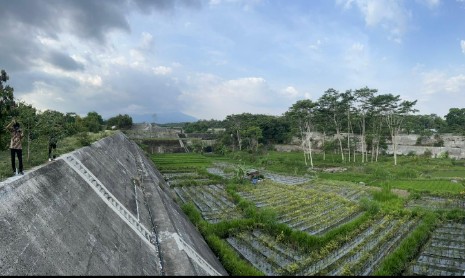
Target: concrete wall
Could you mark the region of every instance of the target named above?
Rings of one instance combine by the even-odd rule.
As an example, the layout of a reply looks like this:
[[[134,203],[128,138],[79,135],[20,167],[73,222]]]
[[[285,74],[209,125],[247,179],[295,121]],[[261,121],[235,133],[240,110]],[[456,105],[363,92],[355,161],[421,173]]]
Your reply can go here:
[[[15,177],[0,183],[0,275],[197,275],[228,275],[202,237],[173,200],[163,179],[152,163],[143,154],[139,147],[121,132],[71,153],[62,155],[59,159],[27,173],[19,178]]]
[[[422,137],[421,140],[422,145],[418,146],[417,142],[420,135],[412,134],[402,134],[398,136],[398,141],[397,154],[406,155],[412,152],[417,155],[423,155],[426,151],[431,152],[431,157],[437,157],[448,154],[448,157],[458,159],[465,159],[465,136],[460,136],[449,134],[442,134],[437,137],[433,135],[428,137]],[[287,152],[290,151],[302,151],[300,144],[300,140],[294,137],[292,145],[275,145],[275,150]],[[323,139],[323,134],[318,132],[312,132],[311,137],[314,141],[313,145],[315,153],[317,153]],[[389,154],[393,154],[393,148],[391,142],[387,140],[388,146],[386,153]],[[443,147],[434,147],[433,145],[440,140],[443,140]],[[343,136],[347,136],[344,133]],[[334,140],[336,138],[330,138]]]

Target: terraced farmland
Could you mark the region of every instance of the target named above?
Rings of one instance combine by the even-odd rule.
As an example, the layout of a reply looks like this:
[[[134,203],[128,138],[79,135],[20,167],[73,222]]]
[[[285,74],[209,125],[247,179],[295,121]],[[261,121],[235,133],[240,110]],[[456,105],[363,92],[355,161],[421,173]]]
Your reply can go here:
[[[237,260],[246,262],[265,275],[334,276],[356,275],[361,276],[376,275],[380,270],[386,271],[393,262],[397,269],[388,273],[415,275],[464,275],[465,240],[462,232],[465,224],[454,222],[442,226],[438,214],[432,218],[439,222],[426,222],[424,214],[433,215],[436,210],[451,210],[465,208],[465,199],[456,196],[448,198],[419,193],[417,198],[402,199],[391,193],[386,195],[377,188],[343,180],[312,179],[308,176],[297,176],[278,174],[261,169],[265,179],[256,185],[235,183],[239,167],[233,163],[200,157],[189,154],[171,161],[165,158],[158,159],[162,174],[180,203],[192,203],[205,221],[202,226],[210,231],[220,230],[218,241],[224,242],[221,248],[227,248],[237,256]],[[419,250],[423,245],[422,254],[413,253],[406,256],[407,250]],[[438,227],[433,234],[429,243],[425,245],[434,227]],[[272,219],[264,216],[271,211]],[[448,192],[448,188],[443,188],[441,192]],[[392,212],[390,206],[397,207]],[[261,213],[262,217],[253,218]],[[395,202],[389,203],[391,197]]]
[[[400,217],[395,217],[391,215],[379,216],[366,223],[345,237],[339,237],[319,249],[307,254],[298,251],[276,241],[276,239],[258,230],[228,238],[227,241],[251,263],[267,275],[297,275],[302,276],[325,275],[333,276],[348,275],[371,275],[384,257],[396,247],[415,226],[419,222],[418,218],[408,216]]]
[[[312,235],[320,234],[330,229],[346,222],[352,219],[361,213],[361,207],[356,203],[331,192],[323,192],[318,190],[293,186],[280,186],[276,184],[268,183],[264,183],[259,186],[250,188],[238,193],[243,197],[255,203],[257,207],[272,207],[277,213],[279,222],[284,223],[297,230],[304,231]]]
[[[446,276],[461,276],[465,275],[465,237],[464,232],[465,228],[465,224],[449,222],[438,228],[434,231],[430,240],[417,259],[409,269],[408,274],[411,275]]]
[[[224,185],[216,184],[200,186],[192,186],[174,187],[175,192],[179,196],[183,203],[192,202],[194,203],[201,213],[204,219],[210,223],[216,223],[227,220],[240,218],[241,215],[236,208],[235,204],[229,199],[227,194],[224,189]]]
[[[413,199],[409,201],[406,205],[406,207],[412,208],[416,207],[420,207],[426,209],[432,210],[441,209],[461,209],[465,210],[465,199],[461,198],[450,198],[430,196],[421,196],[417,199]]]

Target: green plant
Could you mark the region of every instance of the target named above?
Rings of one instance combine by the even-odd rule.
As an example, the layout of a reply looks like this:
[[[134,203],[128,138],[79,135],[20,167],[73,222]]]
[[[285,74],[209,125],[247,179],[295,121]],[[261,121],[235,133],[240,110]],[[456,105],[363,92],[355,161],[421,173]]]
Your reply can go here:
[[[432,157],[432,151],[430,149],[426,149],[423,154],[423,157],[429,158]]]
[[[421,248],[429,238],[432,231],[435,227],[438,220],[437,215],[428,212],[424,217],[422,222],[406,239],[402,241],[399,247],[393,252],[386,257],[374,275],[379,276],[400,276],[410,261],[417,255]]]
[[[449,158],[449,152],[447,151],[445,152],[441,152],[438,156],[438,158],[445,159]]]
[[[90,137],[87,132],[81,132],[79,133],[78,134],[78,139],[81,146],[89,146],[91,144],[91,140]]]

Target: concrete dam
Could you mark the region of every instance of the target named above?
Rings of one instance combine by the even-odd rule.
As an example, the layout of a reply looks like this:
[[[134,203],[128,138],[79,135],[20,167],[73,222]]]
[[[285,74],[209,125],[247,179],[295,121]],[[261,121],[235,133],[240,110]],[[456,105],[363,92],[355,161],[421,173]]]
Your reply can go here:
[[[60,156],[57,160],[38,167],[22,176],[15,176],[0,183],[0,275],[61,275],[110,275],[197,276],[228,275],[201,235],[174,201],[166,184],[160,173],[139,147],[122,133],[118,132],[91,145]]]

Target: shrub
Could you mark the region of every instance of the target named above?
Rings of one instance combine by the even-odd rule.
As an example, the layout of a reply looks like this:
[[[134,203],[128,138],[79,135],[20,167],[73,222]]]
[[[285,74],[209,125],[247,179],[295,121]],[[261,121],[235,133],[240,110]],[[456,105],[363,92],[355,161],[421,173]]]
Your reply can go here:
[[[430,149],[426,149],[423,154],[423,156],[427,158],[431,158],[432,156],[432,151]]]
[[[409,151],[407,155],[408,156],[415,156],[416,155],[415,151]]]
[[[445,152],[441,152],[438,157],[439,158],[441,158],[445,159],[449,158],[449,152],[447,151]]]
[[[89,146],[91,144],[91,140],[90,137],[87,132],[80,132],[78,135],[78,140],[82,147],[83,146]]]

